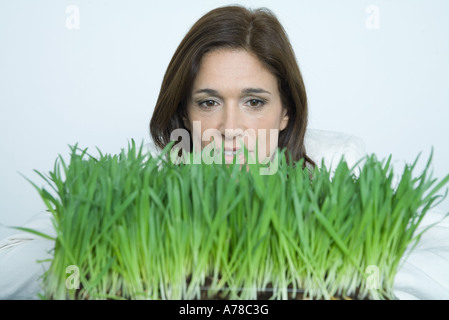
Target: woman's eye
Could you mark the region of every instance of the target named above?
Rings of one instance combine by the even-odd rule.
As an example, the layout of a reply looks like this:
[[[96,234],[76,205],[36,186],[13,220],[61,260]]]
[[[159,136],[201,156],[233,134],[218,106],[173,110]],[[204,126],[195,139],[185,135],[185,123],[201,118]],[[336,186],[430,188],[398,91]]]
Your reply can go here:
[[[252,99],[247,102],[247,103],[250,107],[257,108],[261,107],[263,106],[265,102],[261,100],[257,99]]]
[[[258,99],[249,99],[245,104],[250,107],[253,108],[260,108],[265,105],[265,101]],[[218,102],[214,100],[203,100],[205,101],[200,101],[199,104],[200,107],[206,109],[210,109],[218,105]]]
[[[216,101],[212,100],[205,100],[207,101],[200,102],[200,106],[204,108],[209,108],[214,107],[217,103]]]

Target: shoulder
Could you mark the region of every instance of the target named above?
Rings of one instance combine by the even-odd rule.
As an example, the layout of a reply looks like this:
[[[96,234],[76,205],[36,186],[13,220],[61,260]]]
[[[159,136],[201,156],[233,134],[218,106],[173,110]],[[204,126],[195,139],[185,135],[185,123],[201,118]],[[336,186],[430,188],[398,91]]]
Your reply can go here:
[[[315,129],[308,129],[306,133],[304,141],[307,155],[320,167],[323,163],[328,169],[333,170],[338,164],[343,157],[350,168],[356,165],[362,158],[366,156],[364,140],[356,135],[343,132],[321,130]]]

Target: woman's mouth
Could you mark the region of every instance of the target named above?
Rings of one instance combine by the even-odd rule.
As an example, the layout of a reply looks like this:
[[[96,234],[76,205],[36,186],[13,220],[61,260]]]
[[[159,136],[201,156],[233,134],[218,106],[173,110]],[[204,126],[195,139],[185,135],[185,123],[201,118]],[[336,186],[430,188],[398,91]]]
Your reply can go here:
[[[244,162],[245,156],[244,158],[244,153],[241,149],[237,149],[235,150],[224,150],[224,155],[226,163],[232,163],[234,159],[235,157],[236,159],[236,163],[243,164]]]
[[[224,154],[226,157],[235,156],[237,154],[237,150],[233,151],[229,150],[224,150]]]

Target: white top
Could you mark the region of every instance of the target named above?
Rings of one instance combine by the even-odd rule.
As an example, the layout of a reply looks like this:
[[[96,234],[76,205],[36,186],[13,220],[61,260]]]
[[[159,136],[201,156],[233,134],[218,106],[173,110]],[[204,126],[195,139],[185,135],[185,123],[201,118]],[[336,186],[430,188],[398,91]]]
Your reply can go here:
[[[433,209],[428,212],[418,228],[418,232],[432,223],[440,221],[437,225],[425,232],[417,246],[405,259],[395,278],[394,289],[395,296],[399,299],[449,299],[449,218],[443,219],[443,212],[437,209]],[[51,251],[55,242],[26,232],[18,232],[0,241],[0,299],[39,299],[38,295],[41,291],[39,279],[45,269],[49,267],[49,262],[40,263],[36,261],[51,258]],[[349,166],[355,163],[365,155],[364,142],[358,137],[343,133],[308,129],[305,142],[308,155],[320,166],[322,159],[327,167],[332,169],[343,155]],[[41,212],[34,217],[22,227],[30,228],[55,237],[50,212]],[[146,146],[152,154],[156,155],[158,151],[151,143]]]

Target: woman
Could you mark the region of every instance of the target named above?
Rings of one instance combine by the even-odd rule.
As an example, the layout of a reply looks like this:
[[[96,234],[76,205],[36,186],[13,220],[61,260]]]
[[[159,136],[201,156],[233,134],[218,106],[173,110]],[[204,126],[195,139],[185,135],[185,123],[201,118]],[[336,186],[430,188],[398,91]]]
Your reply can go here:
[[[213,142],[221,148],[223,142],[227,162],[243,151],[243,144],[248,149],[250,158],[262,161],[273,158],[275,151],[285,148],[288,163],[293,164],[304,158],[303,166],[314,166],[313,161],[307,156],[304,143],[308,112],[307,97],[302,77],[292,48],[284,29],[273,13],[266,9],[249,10],[239,6],[228,6],[215,9],[206,14],[195,23],[180,44],[171,60],[164,77],[159,95],[150,124],[150,132],[156,146],[162,150],[171,141],[181,137],[181,142],[177,145],[185,152],[202,150]],[[249,161],[240,155],[239,160]]]

